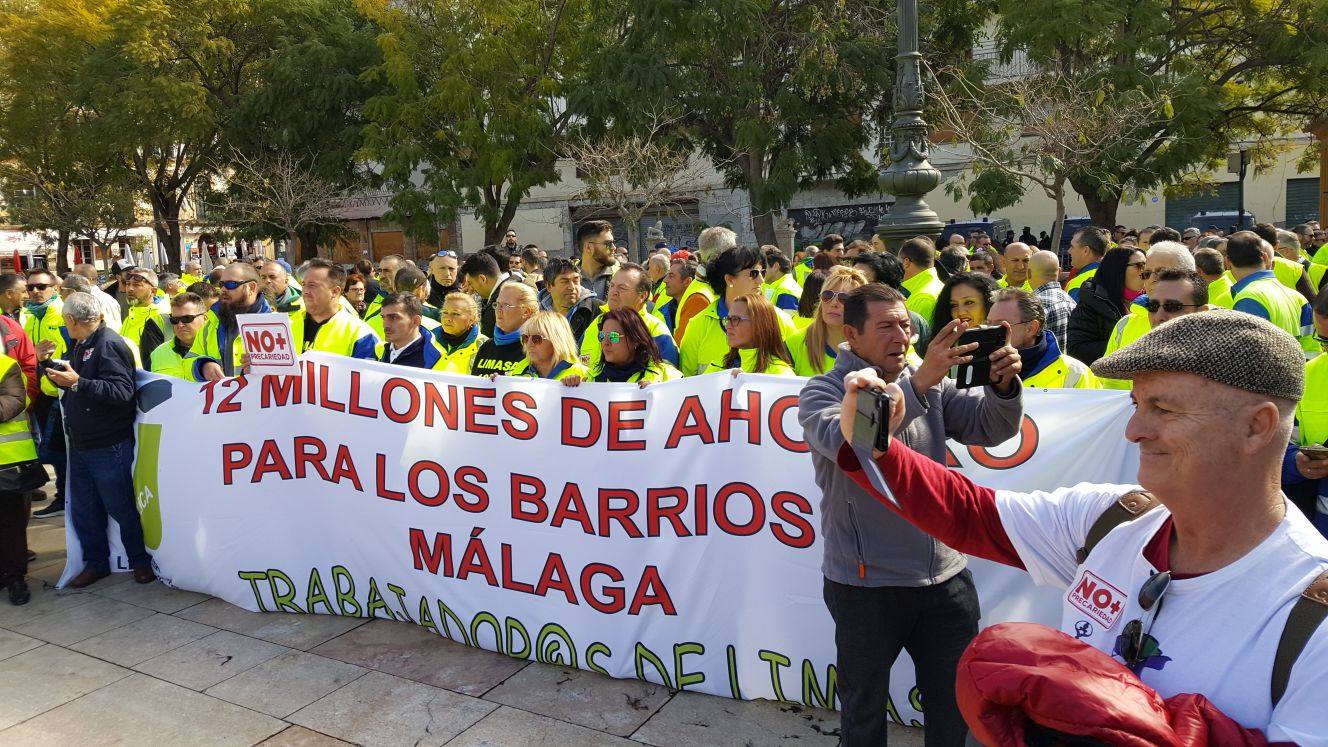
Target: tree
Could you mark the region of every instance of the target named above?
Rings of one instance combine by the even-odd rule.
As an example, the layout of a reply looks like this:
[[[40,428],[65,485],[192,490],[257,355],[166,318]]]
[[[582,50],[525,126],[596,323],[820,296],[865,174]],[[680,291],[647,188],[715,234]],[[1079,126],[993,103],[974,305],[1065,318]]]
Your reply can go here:
[[[136,185],[115,156],[103,146],[87,112],[69,104],[73,97],[69,78],[33,78],[33,71],[75,63],[83,45],[92,42],[94,25],[80,19],[13,3],[0,6],[0,33],[11,42],[0,55],[0,87],[6,104],[0,108],[0,181],[8,221],[32,231],[55,233],[58,271],[69,270],[68,249],[71,238],[88,238],[105,251],[135,222]],[[30,32],[39,23],[49,30],[59,29],[58,37],[37,41]]]
[[[226,173],[227,191],[215,196],[215,202],[209,206],[223,223],[252,226],[259,233],[279,236],[287,241],[290,251],[294,252],[301,235],[308,235],[316,229],[330,229],[342,226],[339,213],[344,194],[336,185],[312,173],[292,154],[280,153],[267,160],[260,160],[237,151],[230,154],[223,169]]]
[[[1018,202],[1027,184],[1038,188],[1055,203],[1051,246],[1060,246],[1070,176],[1077,175],[1113,189],[1121,188],[1122,172],[1129,164],[1113,160],[1149,132],[1142,129],[1137,112],[1153,110],[1164,102],[1169,92],[1160,98],[1135,89],[1113,97],[1112,106],[1105,106],[1107,90],[1097,83],[1071,77],[1054,69],[983,83],[976,81],[969,71],[949,67],[933,75],[940,82],[930,90],[935,126],[967,146],[971,169],[948,182],[945,189],[955,196],[968,195],[974,214],[989,214]]]
[[[630,102],[668,101],[689,114],[682,133],[719,166],[730,187],[747,189],[755,233],[760,243],[775,243],[774,218],[800,189],[828,179],[849,196],[877,191],[877,170],[873,151],[889,121],[894,80],[894,0],[794,0],[772,3],[749,0],[699,0],[661,3],[656,0],[599,0],[595,25],[601,32],[590,52],[594,72],[572,101],[590,122],[608,122],[631,129],[637,113]],[[952,0],[927,9],[928,47],[950,53],[971,46],[972,32],[985,21],[987,3]]]
[[[556,158],[572,118],[564,102],[572,82],[580,78],[587,39],[598,32],[587,23],[586,0],[355,0],[361,11],[384,29],[378,41],[384,62],[372,72],[388,89],[365,105],[370,119],[363,155],[381,165],[381,179],[397,191],[389,216],[404,224],[418,239],[436,240],[440,224],[453,219],[462,208],[471,208],[484,227],[486,243],[498,243],[531,189],[557,181]]]
[[[617,213],[625,223],[628,245],[634,254],[640,251],[640,223],[645,216],[660,209],[681,210],[680,199],[700,191],[705,185],[705,177],[689,151],[667,140],[665,132],[677,122],[677,116],[656,115],[649,126],[639,135],[608,134],[593,138],[581,133],[571,139],[566,155],[576,164],[577,173],[586,185],[577,198],[604,205]]]
[[[194,188],[246,128],[252,128],[264,95],[275,101],[274,83],[298,94],[284,99],[287,124],[304,115],[306,132],[323,130],[329,139],[349,128],[325,127],[327,112],[338,113],[348,105],[311,79],[304,89],[276,76],[294,69],[292,57],[317,51],[311,40],[328,39],[324,32],[364,23],[354,16],[349,0],[9,0],[2,18],[6,44],[0,51],[16,69],[27,63],[26,76],[10,79],[0,95],[13,96],[44,87],[62,92],[51,112],[78,111],[105,153],[113,155],[136,180],[153,213],[153,227],[172,265],[178,262],[182,235],[181,216]]]
[[[1233,141],[1262,139],[1299,130],[1306,120],[1322,111],[1328,79],[1328,19],[1317,0],[1086,0],[1069,4],[1053,0],[1001,0],[998,33],[1006,59],[1022,49],[1034,63],[1083,81],[1096,81],[1106,95],[1100,106],[1125,108],[1131,91],[1172,92],[1162,105],[1132,112],[1146,129],[1141,137],[1104,156],[1103,163],[1069,175],[1071,185],[1084,200],[1096,225],[1115,225],[1116,211],[1124,194],[1168,185],[1197,168],[1211,168],[1223,162]],[[1099,178],[1108,164],[1122,164],[1109,182]]]

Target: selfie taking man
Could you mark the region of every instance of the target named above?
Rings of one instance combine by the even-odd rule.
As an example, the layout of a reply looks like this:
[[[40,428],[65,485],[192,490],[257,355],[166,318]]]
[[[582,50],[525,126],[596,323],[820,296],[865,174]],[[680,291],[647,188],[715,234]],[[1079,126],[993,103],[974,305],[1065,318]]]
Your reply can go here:
[[[821,510],[824,545],[824,600],[835,622],[838,685],[841,704],[841,743],[849,746],[886,744],[889,672],[901,650],[907,650],[915,663],[926,716],[927,745],[963,745],[967,730],[956,706],[954,688],[958,660],[977,630],[980,603],[963,555],[923,535],[873,498],[838,469],[836,460],[845,441],[840,428],[841,418],[853,419],[853,410],[840,411],[846,374],[871,367],[899,386],[907,421],[896,438],[944,465],[947,438],[963,444],[994,446],[1017,434],[1022,416],[1020,357],[1008,343],[991,355],[991,386],[960,390],[946,375],[951,366],[969,362],[976,345],[955,346],[967,326],[957,319],[936,332],[920,367],[905,363],[912,333],[903,294],[888,286],[873,283],[850,291],[843,299],[845,344],[840,345],[833,370],[809,380],[799,398],[799,419],[812,452],[816,481],[823,494]]]
[[[1279,490],[1278,480],[1305,381],[1302,351],[1295,337],[1248,313],[1216,309],[1168,321],[1129,347],[1098,360],[1091,368],[1100,376],[1132,380],[1134,407],[1124,437],[1139,447],[1138,485],[1083,484],[1041,492],[1021,493],[984,487],[914,451],[904,439],[892,439],[884,450],[856,444],[841,446],[836,468],[880,503],[938,540],[967,553],[1027,571],[1035,582],[1062,593],[1061,631],[1130,669],[1163,700],[1188,693],[1206,698],[1189,706],[1187,724],[1204,723],[1202,744],[1323,744],[1328,731],[1328,626],[1328,543]],[[1096,718],[1138,708],[1151,720],[1157,710],[1134,699],[1104,697],[1091,679],[1079,678],[1080,694],[1064,697],[1058,731],[1083,735],[1084,713]],[[848,375],[841,408],[853,412],[861,389],[881,388],[899,398],[908,392],[865,369]],[[1100,672],[1105,692],[1120,693],[1120,671]],[[1016,676],[1035,676],[1037,651],[1027,651]],[[895,405],[890,427],[902,426],[907,413]],[[1076,712],[1083,698],[1110,701]]]

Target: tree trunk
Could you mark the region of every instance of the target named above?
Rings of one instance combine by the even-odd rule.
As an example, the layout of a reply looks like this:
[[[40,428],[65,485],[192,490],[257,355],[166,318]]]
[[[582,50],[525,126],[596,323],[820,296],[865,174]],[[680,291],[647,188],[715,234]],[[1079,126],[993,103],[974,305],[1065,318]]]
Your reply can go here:
[[[1055,214],[1049,250],[1060,256],[1060,248],[1064,228],[1065,208],[1065,179],[1060,179],[1056,181],[1054,198]],[[1062,267],[1065,259],[1062,258]]]
[[[748,194],[753,229],[758,245],[777,244],[773,211],[764,207],[763,195],[765,183],[765,157],[763,152],[758,150],[743,157],[743,166]]]
[[[319,256],[317,228],[307,228],[291,235],[298,240],[298,250],[289,261],[299,264],[310,260]]]
[[[1085,202],[1093,225],[1110,230],[1116,225],[1117,213],[1122,196],[1122,190],[1118,187],[1104,187],[1099,181],[1087,179],[1077,179],[1072,176],[1070,181],[1076,192]]]
[[[70,237],[70,233],[67,229],[58,231],[57,254],[57,273],[62,276],[70,271],[69,253]]]
[[[157,243],[152,247],[151,257],[157,257],[159,247],[164,246],[166,267],[169,271],[179,275],[181,268],[180,254],[182,245],[182,236],[180,226],[180,204],[163,195],[154,195],[152,200],[154,213],[154,232]],[[156,265],[156,259],[151,264]]]
[[[640,221],[624,217],[624,227],[627,234],[626,238],[628,249],[628,255],[631,261],[637,263],[641,263],[643,259],[643,254],[645,250],[642,249],[640,241]]]

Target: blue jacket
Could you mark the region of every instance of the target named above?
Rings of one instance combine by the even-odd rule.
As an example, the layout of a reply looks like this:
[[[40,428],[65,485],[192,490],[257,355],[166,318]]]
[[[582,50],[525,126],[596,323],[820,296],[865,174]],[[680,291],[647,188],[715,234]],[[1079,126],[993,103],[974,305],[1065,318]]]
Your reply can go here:
[[[65,430],[72,448],[78,450],[100,449],[133,439],[136,410],[135,369],[133,353],[120,335],[102,326],[86,339],[75,344],[68,354],[69,364],[80,377],[74,389],[64,389],[62,399]]]

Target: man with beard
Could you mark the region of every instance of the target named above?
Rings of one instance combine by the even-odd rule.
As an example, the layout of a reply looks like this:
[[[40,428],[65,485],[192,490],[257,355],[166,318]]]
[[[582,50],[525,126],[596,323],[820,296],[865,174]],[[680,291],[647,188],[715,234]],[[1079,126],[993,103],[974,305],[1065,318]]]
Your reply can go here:
[[[618,267],[615,258],[615,246],[612,225],[606,220],[592,220],[582,224],[576,231],[576,244],[581,260],[582,285],[599,298],[607,298],[609,284]]]
[[[220,298],[207,312],[206,320],[189,351],[194,363],[185,370],[186,375],[196,381],[212,381],[241,373],[244,345],[238,327],[237,314],[273,312],[272,308],[259,292],[257,271],[249,264],[236,262],[224,268],[221,273]]]

